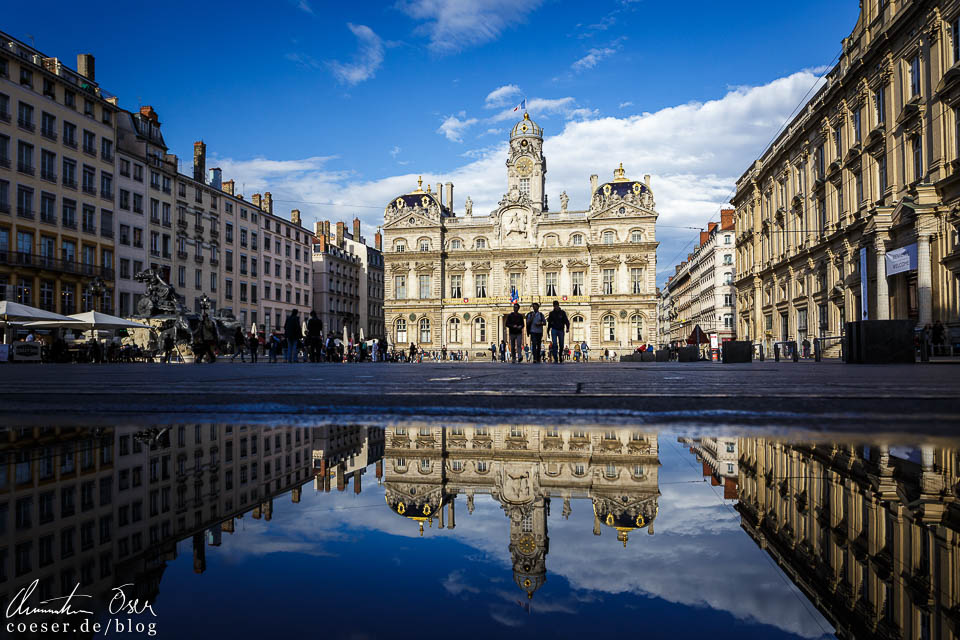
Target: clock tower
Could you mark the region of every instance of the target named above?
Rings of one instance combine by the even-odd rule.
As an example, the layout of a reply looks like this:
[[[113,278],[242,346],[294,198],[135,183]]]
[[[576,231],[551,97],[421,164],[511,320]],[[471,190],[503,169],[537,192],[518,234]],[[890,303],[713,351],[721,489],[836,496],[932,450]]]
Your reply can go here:
[[[531,120],[528,113],[524,113],[523,119],[514,126],[511,132],[509,156],[507,162],[508,194],[515,188],[519,194],[528,196],[533,207],[538,213],[546,208],[545,193],[546,160],[542,151],[543,139],[543,129]]]

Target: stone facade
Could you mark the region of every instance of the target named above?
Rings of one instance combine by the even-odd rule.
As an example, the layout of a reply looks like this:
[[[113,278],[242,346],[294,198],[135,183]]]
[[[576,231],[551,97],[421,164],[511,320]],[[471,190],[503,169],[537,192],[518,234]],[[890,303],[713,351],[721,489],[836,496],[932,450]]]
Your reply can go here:
[[[704,348],[719,349],[723,342],[737,338],[734,326],[735,289],[734,242],[734,210],[721,210],[721,222],[710,222],[706,231],[701,231],[698,246],[683,263],[677,266],[675,274],[669,278],[660,295],[660,313],[666,315],[669,329],[660,344],[667,345],[684,345],[698,325],[709,342]]]
[[[738,180],[736,198],[738,336],[770,346],[774,341],[840,336],[846,321],[862,319],[912,319],[921,327],[939,320],[958,332],[958,290],[960,286],[960,251],[957,232],[960,221],[960,128],[960,4],[954,0],[927,1],[863,2],[858,23],[843,44],[842,54],[821,88],[758,161]],[[886,253],[913,253],[906,270],[890,273]]]
[[[78,67],[85,69],[87,76],[0,31],[0,297],[68,315],[94,309],[113,313],[115,305],[116,161],[116,99],[98,86],[93,75],[93,56],[78,55]],[[86,287],[97,277],[105,284],[101,299],[95,300]]]
[[[452,184],[447,186],[446,204],[439,184],[435,194],[429,187],[401,195],[387,205],[383,230],[385,246],[385,321],[390,345],[403,350],[413,343],[426,350],[467,350],[473,357],[485,355],[491,343],[505,340],[503,317],[510,312],[513,291],[525,313],[533,302],[541,302],[545,314],[558,299],[571,320],[571,338],[597,348],[625,354],[656,336],[656,210],[648,175],[643,182],[628,179],[622,166],[615,171],[613,181],[598,186],[596,176],[591,177],[591,202],[586,210],[568,210],[568,198],[562,193],[560,212],[548,211],[544,190],[546,167],[541,129],[526,115],[511,131],[509,156],[506,161],[508,190],[494,211],[476,216],[469,196],[460,216],[453,211]]]

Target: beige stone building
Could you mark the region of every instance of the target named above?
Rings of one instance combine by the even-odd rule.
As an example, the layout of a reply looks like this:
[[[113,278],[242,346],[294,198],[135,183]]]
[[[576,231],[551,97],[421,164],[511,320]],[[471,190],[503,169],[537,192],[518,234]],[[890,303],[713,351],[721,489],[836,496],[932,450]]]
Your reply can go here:
[[[738,336],[769,345],[775,341],[841,335],[845,320],[907,318],[922,326],[940,320],[957,332],[960,265],[957,204],[960,193],[960,127],[960,4],[956,0],[863,2],[860,17],[850,36],[843,40],[840,58],[822,86],[768,150],[738,179],[736,196]]]
[[[447,183],[445,201],[441,184],[435,190],[418,188],[391,201],[385,209],[385,319],[390,345],[404,350],[413,342],[425,350],[465,350],[483,357],[492,342],[504,341],[503,317],[511,311],[511,293],[516,292],[525,313],[536,300],[548,311],[555,299],[561,302],[571,322],[571,339],[588,343],[591,348],[626,353],[656,335],[656,210],[648,175],[642,182],[628,178],[622,166],[614,171],[612,181],[599,185],[596,176],[591,176],[591,199],[587,209],[571,210],[564,191],[559,212],[548,210],[545,194],[547,164],[543,151],[543,130],[526,115],[511,130],[509,154],[506,160],[507,191],[494,211],[475,214],[469,196],[459,216],[453,208],[453,185]]]
[[[323,323],[324,331],[342,335],[345,327],[350,336],[357,336],[362,329],[365,339],[384,337],[383,308],[383,258],[380,232],[375,233],[375,246],[369,247],[360,232],[360,219],[354,218],[352,232],[348,231],[344,223],[339,221],[333,229],[328,221],[317,221],[315,228],[312,262],[313,278],[313,309]]]
[[[96,83],[93,55],[78,55],[77,71],[0,31],[0,296],[52,311],[68,314],[94,309],[114,312],[116,153],[117,100]],[[99,300],[94,300],[87,286],[98,277],[106,285]]]
[[[957,449],[951,446],[922,446],[909,457],[898,457],[890,445],[862,447],[840,444],[795,445],[759,438],[740,438],[739,443],[739,504],[742,527],[835,627],[837,638],[906,638],[947,640],[958,638],[960,595],[955,575],[960,562],[957,512]]]
[[[473,514],[475,497],[487,495],[499,502],[510,521],[509,548],[512,557],[514,583],[530,597],[547,580],[547,555],[549,550],[548,513],[554,501],[561,502],[560,516],[569,517],[575,500],[589,502],[594,514],[593,535],[609,534],[626,547],[631,534],[643,530],[653,536],[659,498],[659,454],[657,434],[627,429],[596,431],[551,427],[517,425],[488,427],[387,427],[384,460],[386,501],[391,511],[418,524],[453,529],[456,525],[455,505],[458,499],[464,502],[468,513]]]
[[[721,222],[709,222],[707,230],[701,231],[698,246],[676,269],[675,274],[669,278],[660,294],[660,305],[659,314],[666,316],[663,322],[669,326],[668,337],[660,344],[685,345],[698,326],[708,342],[702,346],[706,349],[718,350],[723,342],[735,339],[734,316],[736,294],[734,257],[735,251],[734,210],[721,210]]]

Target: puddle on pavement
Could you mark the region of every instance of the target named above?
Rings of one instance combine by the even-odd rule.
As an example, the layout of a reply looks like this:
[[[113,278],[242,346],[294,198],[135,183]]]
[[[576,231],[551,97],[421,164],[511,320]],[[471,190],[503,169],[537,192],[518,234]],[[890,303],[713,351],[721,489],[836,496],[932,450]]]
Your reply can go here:
[[[191,424],[90,429],[12,428],[0,430],[0,594],[6,610],[5,632],[13,637],[55,637],[51,624],[70,625],[64,637],[92,637],[106,631],[129,637],[201,638],[225,634],[237,638],[316,636],[347,638],[485,636],[512,632],[570,639],[641,630],[645,637],[822,638],[834,637],[950,638],[960,620],[958,606],[957,442],[913,436],[836,442],[782,433],[757,438],[755,433],[493,426],[468,427],[325,425],[314,427]]]

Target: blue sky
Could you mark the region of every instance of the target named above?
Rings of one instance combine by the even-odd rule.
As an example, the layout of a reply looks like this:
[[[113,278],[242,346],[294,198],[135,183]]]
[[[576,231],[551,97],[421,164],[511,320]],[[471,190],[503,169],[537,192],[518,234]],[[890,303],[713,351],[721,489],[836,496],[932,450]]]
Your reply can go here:
[[[308,0],[268,2],[202,3],[101,3],[55,11],[41,3],[16,3],[6,8],[1,29],[73,64],[78,51],[97,56],[97,80],[129,109],[151,103],[159,113],[170,149],[189,162],[194,139],[207,142],[210,166],[219,165],[248,193],[270,189],[280,209],[301,208],[307,220],[361,218],[369,235],[381,220],[383,203],[412,187],[417,173],[427,182],[454,181],[456,207],[470,194],[477,213],[490,209],[505,189],[504,139],[512,119],[501,114],[526,96],[531,116],[545,128],[549,194],[555,206],[563,189],[571,196],[571,208],[586,207],[590,172],[607,178],[621,160],[631,176],[653,175],[653,191],[661,214],[659,270],[666,273],[697,231],[671,227],[704,226],[729,196],[733,184],[817,78],[810,70],[829,63],[858,18],[855,0],[807,0],[797,3],[695,1],[683,4],[646,1],[602,0],[588,3],[553,0],[405,0],[382,3],[339,3]]]

